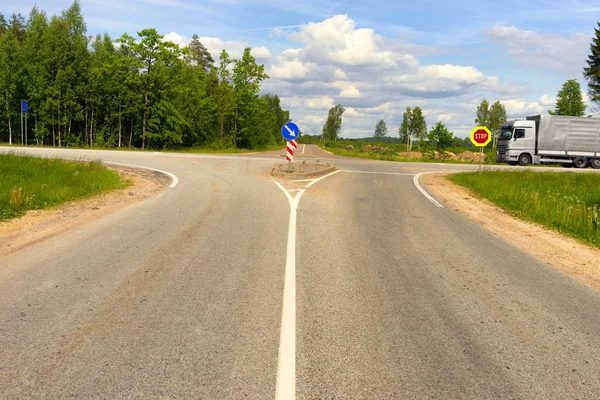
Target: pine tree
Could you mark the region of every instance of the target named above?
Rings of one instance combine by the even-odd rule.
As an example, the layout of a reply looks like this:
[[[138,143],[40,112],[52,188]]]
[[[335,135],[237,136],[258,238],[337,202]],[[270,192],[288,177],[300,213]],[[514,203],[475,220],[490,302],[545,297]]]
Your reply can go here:
[[[598,22],[598,27],[594,29],[595,33],[590,46],[590,54],[587,61],[588,66],[584,68],[584,75],[588,82],[588,90],[591,100],[596,103],[600,103],[600,22]]]
[[[210,53],[206,48],[200,41],[198,35],[194,34],[190,43],[188,47],[188,53],[186,56],[186,61],[192,65],[197,66],[201,68],[207,73],[209,72],[214,63],[214,61]]]

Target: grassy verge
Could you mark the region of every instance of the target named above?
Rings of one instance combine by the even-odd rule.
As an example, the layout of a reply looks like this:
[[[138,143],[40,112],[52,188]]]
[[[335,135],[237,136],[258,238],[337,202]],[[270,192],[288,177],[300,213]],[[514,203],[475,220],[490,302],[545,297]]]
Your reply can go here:
[[[10,154],[1,154],[0,159],[0,211],[0,221],[21,216],[28,210],[48,208],[69,201],[86,198],[101,192],[127,187],[130,183],[122,180],[117,172],[108,169],[99,162],[85,162],[67,161]]]
[[[596,247],[600,247],[600,174],[556,173],[525,171],[487,171],[481,177],[476,173],[462,173],[450,175],[450,179],[458,184],[468,188],[514,215],[520,218],[538,223]]]

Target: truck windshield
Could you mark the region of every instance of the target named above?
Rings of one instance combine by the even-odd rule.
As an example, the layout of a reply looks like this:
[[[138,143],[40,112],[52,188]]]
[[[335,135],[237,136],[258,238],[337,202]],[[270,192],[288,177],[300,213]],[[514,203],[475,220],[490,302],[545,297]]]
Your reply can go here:
[[[513,132],[512,129],[503,128],[500,134],[499,140],[510,140],[512,137]]]

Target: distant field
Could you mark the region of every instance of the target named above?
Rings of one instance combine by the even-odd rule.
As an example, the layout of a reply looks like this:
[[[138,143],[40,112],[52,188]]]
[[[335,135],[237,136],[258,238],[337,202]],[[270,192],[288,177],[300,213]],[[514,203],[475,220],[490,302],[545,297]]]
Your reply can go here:
[[[101,192],[128,187],[130,183],[122,180],[117,172],[108,169],[99,162],[85,162],[67,161],[10,154],[2,154],[0,158],[0,221],[21,216],[28,210],[48,208],[69,201],[82,199]]]
[[[331,147],[327,146],[323,148],[330,152],[341,156],[390,161],[405,162],[425,162],[448,163],[477,163],[477,160],[455,160],[450,158],[438,157],[434,156],[433,150],[424,150],[421,152],[414,148],[412,154],[422,153],[422,157],[411,157],[403,156],[402,153],[398,154],[398,152],[404,152],[404,145],[391,145],[398,147],[397,149],[391,148],[388,150],[382,150],[362,151],[360,146],[356,146],[354,150],[348,150],[342,147]],[[491,150],[486,153],[486,157],[483,164],[495,164],[495,152]],[[477,154],[479,150],[472,148],[467,149],[463,148],[459,149],[453,148],[446,151],[453,151],[454,154],[466,152]],[[438,153],[443,154],[443,151],[438,151]],[[382,146],[387,147],[387,145]]]
[[[453,174],[448,177],[458,184],[468,188],[477,194],[489,200],[515,216],[543,225],[596,247],[600,247],[600,189],[600,174],[576,173],[569,172],[561,173],[553,173],[526,171],[486,171],[481,177],[476,173],[465,173]]]

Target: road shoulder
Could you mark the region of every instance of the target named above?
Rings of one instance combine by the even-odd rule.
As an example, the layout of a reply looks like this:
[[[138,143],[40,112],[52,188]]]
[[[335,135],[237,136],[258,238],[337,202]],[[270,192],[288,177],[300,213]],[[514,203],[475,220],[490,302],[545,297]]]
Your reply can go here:
[[[484,199],[479,198],[471,191],[452,182],[445,177],[448,174],[429,174],[422,177],[427,189],[450,207],[459,212],[497,236],[519,248],[523,249],[544,262],[600,291],[600,250],[584,244],[541,226],[515,218],[499,207]]]
[[[30,210],[24,216],[0,223],[0,257],[13,253],[30,245],[44,240],[123,208],[128,205],[144,200],[167,186],[170,181],[168,177],[162,174],[141,169],[112,166],[107,167],[118,171],[122,178],[130,180],[132,185],[124,189],[102,193],[83,200],[69,202],[47,210]]]

